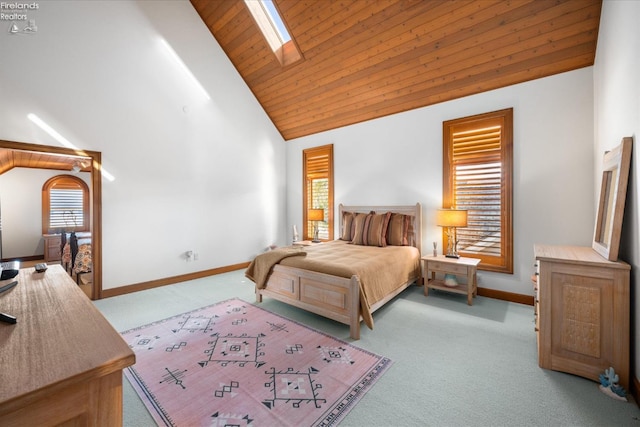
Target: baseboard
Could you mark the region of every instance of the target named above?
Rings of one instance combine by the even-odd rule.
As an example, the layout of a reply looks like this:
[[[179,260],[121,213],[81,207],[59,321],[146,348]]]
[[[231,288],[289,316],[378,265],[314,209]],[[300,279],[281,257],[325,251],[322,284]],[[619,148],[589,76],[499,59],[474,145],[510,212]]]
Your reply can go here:
[[[249,262],[237,264],[176,276],[128,285],[110,289],[102,290],[101,294],[99,298],[106,298],[154,288],[196,279],[224,273],[249,267]],[[478,288],[478,295],[506,301],[524,304],[533,306],[534,301],[533,296],[519,294],[484,288]]]
[[[483,288],[478,287],[478,295],[506,301],[528,305],[534,306],[534,296],[512,293],[498,290]]]
[[[215,275],[246,268],[249,266],[249,262],[241,263],[192,273],[144,282],[124,286],[110,289],[102,290],[101,294],[98,299],[107,298],[126,294],[168,285]]]

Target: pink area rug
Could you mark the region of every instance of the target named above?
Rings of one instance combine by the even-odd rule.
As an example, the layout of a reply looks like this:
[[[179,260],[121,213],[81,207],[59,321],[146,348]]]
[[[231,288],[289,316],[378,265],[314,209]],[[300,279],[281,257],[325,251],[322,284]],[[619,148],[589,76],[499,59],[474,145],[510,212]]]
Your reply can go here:
[[[238,299],[232,299],[121,333],[136,354],[136,364],[125,370],[125,374],[158,424],[170,426],[330,426],[338,423],[386,370],[391,364],[390,360]]]

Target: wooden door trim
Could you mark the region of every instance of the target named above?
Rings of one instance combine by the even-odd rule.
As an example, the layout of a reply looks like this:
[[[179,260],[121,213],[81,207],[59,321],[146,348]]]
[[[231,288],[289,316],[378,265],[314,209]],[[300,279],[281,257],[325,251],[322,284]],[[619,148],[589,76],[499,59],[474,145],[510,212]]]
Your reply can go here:
[[[0,140],[0,148],[16,150],[59,154],[73,156],[83,156],[91,158],[92,167],[91,170],[91,181],[92,199],[91,204],[92,210],[91,214],[92,218],[92,244],[93,280],[92,299],[102,299],[102,213],[101,209],[102,201],[101,157],[101,152],[85,150],[76,150],[67,148],[36,144],[12,141]]]

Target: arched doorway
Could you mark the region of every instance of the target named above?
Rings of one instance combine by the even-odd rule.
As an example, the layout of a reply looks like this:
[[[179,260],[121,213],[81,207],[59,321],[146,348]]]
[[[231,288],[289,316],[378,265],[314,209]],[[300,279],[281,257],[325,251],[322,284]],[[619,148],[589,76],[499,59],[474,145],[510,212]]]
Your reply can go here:
[[[92,299],[100,299],[102,292],[102,229],[101,222],[102,214],[101,209],[102,203],[101,188],[102,190],[101,167],[101,153],[96,151],[76,150],[60,147],[18,142],[10,141],[0,140],[0,149],[31,152],[38,153],[53,154],[60,157],[61,163],[65,156],[75,157],[80,156],[90,158],[91,162],[91,191],[92,195],[91,206],[91,219],[93,274],[93,280]],[[46,165],[35,167],[47,168]]]

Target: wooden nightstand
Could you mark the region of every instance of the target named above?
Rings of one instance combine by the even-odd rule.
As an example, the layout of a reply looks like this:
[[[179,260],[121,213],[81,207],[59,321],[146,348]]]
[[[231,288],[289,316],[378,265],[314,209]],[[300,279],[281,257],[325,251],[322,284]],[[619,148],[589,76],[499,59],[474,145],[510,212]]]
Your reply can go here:
[[[466,294],[468,305],[472,305],[472,300],[477,294],[477,266],[481,260],[473,258],[448,258],[443,255],[435,256],[425,256],[420,259],[424,262],[424,267],[423,271],[424,277],[424,295],[428,297],[428,292],[429,288],[462,294]],[[443,279],[436,279],[436,273],[446,274],[450,274],[458,276],[466,276],[466,283],[460,284],[454,287],[445,285]],[[431,274],[429,278],[429,271]]]

